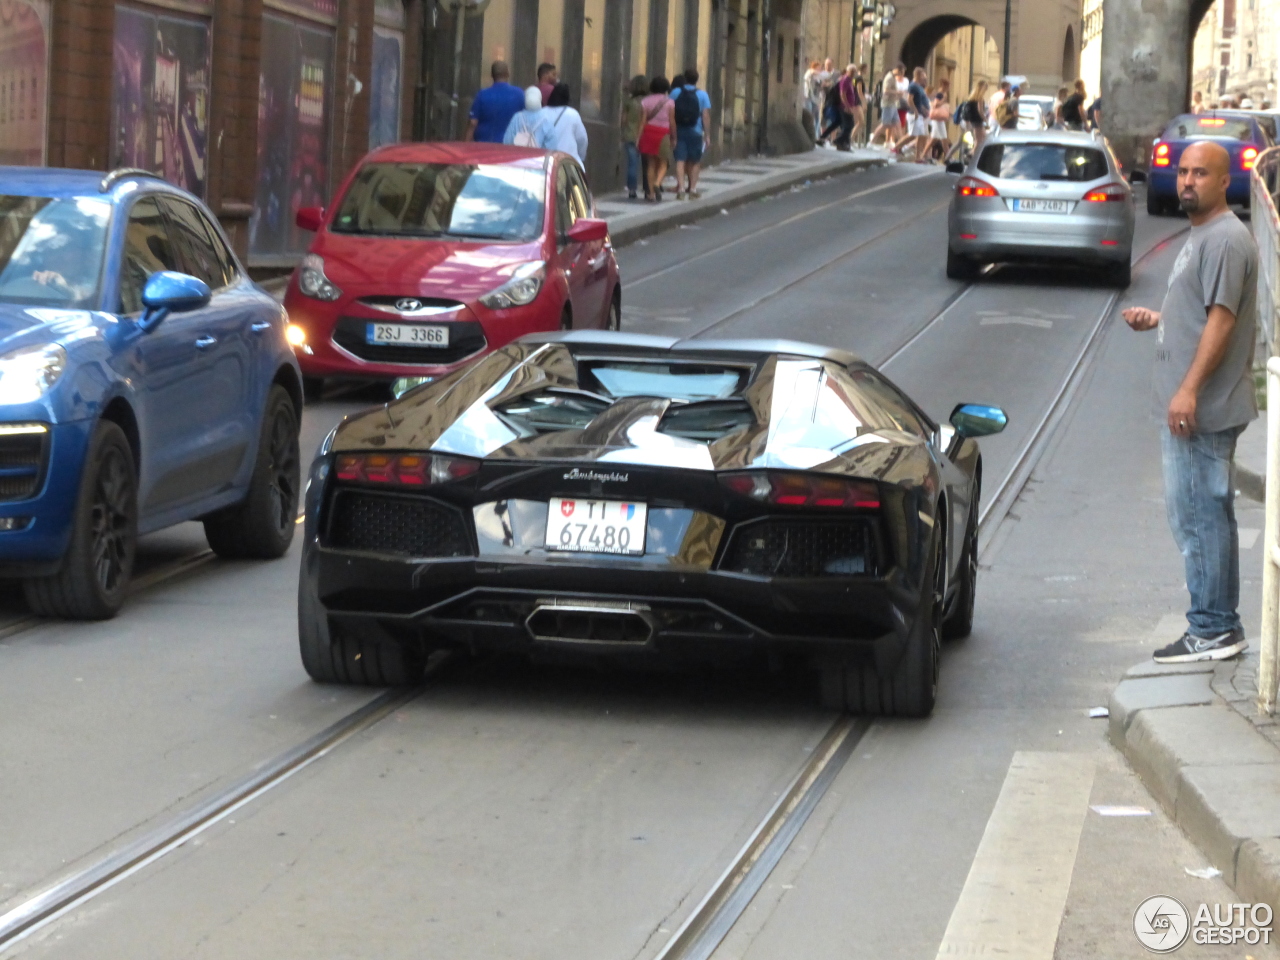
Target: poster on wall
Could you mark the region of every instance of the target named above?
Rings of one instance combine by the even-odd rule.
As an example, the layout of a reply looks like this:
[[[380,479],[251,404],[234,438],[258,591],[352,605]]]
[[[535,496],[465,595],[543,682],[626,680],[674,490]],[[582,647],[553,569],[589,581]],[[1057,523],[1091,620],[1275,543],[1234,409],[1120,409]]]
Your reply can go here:
[[[369,149],[400,141],[399,132],[401,93],[401,74],[403,33],[375,26],[373,41],[373,51],[371,80]]]
[[[110,164],[150,170],[199,196],[204,196],[206,177],[208,115],[209,31],[207,20],[162,16],[125,7],[115,8]]]
[[[281,256],[304,252],[312,236],[294,225],[295,211],[304,206],[323,206],[327,199],[330,110],[334,43],[332,31],[314,29],[279,17],[263,16],[262,46],[276,54],[262,60],[259,90],[258,141],[258,185],[250,227],[250,253],[257,256]]]
[[[0,164],[38,166],[44,163],[47,125],[48,36],[49,8],[47,0],[0,0]]]

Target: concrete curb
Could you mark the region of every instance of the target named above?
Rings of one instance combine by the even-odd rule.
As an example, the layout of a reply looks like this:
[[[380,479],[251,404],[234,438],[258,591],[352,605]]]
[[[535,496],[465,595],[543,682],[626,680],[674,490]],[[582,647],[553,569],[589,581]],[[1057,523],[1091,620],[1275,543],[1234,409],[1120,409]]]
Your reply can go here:
[[[800,167],[762,177],[746,184],[728,189],[697,201],[666,201],[634,217],[634,221],[609,227],[613,245],[621,247],[685,224],[690,224],[719,214],[721,209],[731,209],[782,192],[807,181],[819,181],[874,167],[887,165],[887,159],[867,158],[829,165]]]
[[[1203,663],[1167,666],[1145,663],[1131,669],[1113,692],[1110,702],[1109,736],[1162,807],[1204,854],[1245,902],[1266,902],[1275,910],[1280,910],[1280,750],[1215,692],[1211,685],[1217,672],[1235,671],[1235,663]]]

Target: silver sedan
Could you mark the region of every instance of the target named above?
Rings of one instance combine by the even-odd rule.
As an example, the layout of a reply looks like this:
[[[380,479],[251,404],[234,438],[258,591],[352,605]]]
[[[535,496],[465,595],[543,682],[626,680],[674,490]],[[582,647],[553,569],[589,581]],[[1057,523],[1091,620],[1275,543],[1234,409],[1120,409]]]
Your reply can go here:
[[[972,279],[983,264],[996,261],[1070,262],[1101,268],[1114,285],[1128,287],[1135,216],[1132,193],[1107,142],[1095,134],[1056,130],[1038,131],[1008,130],[990,138],[962,172],[953,164],[948,171],[961,173],[950,204],[947,275],[954,279]]]

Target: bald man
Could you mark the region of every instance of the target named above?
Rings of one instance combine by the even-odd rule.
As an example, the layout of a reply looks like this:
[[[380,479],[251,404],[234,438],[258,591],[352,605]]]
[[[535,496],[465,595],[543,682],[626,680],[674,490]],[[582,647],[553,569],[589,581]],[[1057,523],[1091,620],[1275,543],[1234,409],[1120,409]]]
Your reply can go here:
[[[1173,266],[1160,312],[1137,306],[1123,311],[1124,320],[1136,331],[1158,330],[1153,384],[1157,416],[1162,422],[1162,460],[1168,519],[1183,560],[1190,601],[1187,631],[1175,642],[1154,652],[1155,662],[1172,663],[1228,659],[1248,647],[1238,613],[1239,593],[1238,535],[1233,503],[1232,462],[1238,434],[1258,415],[1251,372],[1255,339],[1258,260],[1252,235],[1225,203],[1231,167],[1228,152],[1218,143],[1203,140],[1183,150],[1176,175],[1179,200],[1191,223],[1191,232]]]

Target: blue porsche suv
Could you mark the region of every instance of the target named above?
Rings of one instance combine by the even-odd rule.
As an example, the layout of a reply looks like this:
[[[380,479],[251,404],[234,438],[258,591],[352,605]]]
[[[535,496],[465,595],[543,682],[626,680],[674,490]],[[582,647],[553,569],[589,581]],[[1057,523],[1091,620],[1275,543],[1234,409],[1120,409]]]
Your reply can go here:
[[[101,172],[0,167],[0,577],[20,579],[30,608],[39,615],[84,619],[110,618],[124,601],[140,535],[186,520],[201,519],[211,548],[223,557],[274,558],[289,549],[300,495],[298,436],[302,402],[301,373],[285,338],[286,316],[282,307],[250,281],[209,211],[194,197],[140,170]]]

